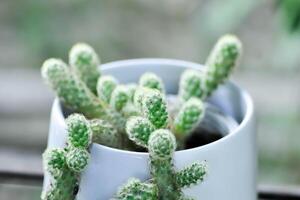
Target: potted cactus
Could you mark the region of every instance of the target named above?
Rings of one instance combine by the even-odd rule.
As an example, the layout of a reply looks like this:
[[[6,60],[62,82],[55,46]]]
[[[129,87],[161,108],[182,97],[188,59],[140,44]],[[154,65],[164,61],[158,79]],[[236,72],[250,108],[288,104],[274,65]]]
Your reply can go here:
[[[252,101],[248,94],[232,83],[226,81],[241,55],[241,43],[235,36],[227,35],[221,38],[213,49],[204,67],[198,64],[183,61],[163,59],[140,59],[121,61],[100,65],[99,57],[89,45],[81,43],[74,46],[69,53],[69,66],[59,59],[47,59],[42,66],[42,76],[59,97],[53,103],[48,143],[48,147],[44,154],[45,178],[42,199],[51,199],[108,200],[146,199],[161,200],[206,199],[255,200],[255,187],[256,159]]]

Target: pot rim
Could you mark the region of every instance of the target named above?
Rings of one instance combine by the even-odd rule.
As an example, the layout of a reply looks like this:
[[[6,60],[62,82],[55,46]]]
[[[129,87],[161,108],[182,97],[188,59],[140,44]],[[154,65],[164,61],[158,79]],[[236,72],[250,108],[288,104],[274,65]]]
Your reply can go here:
[[[230,132],[220,139],[205,145],[193,148],[182,150],[175,151],[174,155],[175,154],[181,154],[204,149],[211,147],[216,146],[232,138],[239,133],[241,129],[242,129],[248,124],[252,117],[254,112],[254,108],[253,101],[249,93],[240,87],[232,81],[228,81],[228,86],[237,89],[240,93],[242,98],[245,102],[246,108],[245,114],[242,120],[235,129]],[[147,64],[160,65],[172,65],[176,67],[185,68],[187,67],[199,70],[203,70],[203,65],[195,63],[188,61],[179,60],[175,59],[153,58],[138,58],[136,59],[132,59],[115,61],[103,64],[101,66],[102,69],[110,69],[117,68],[128,65],[133,66],[139,65],[147,63]],[[133,156],[146,156],[150,154],[147,152],[139,152],[119,149],[110,147],[96,143],[92,143],[93,147],[99,149],[101,148],[107,150],[113,151],[117,153],[129,154]],[[53,104],[54,108],[57,109],[57,119],[58,123],[65,127],[65,120],[58,97],[56,97]]]

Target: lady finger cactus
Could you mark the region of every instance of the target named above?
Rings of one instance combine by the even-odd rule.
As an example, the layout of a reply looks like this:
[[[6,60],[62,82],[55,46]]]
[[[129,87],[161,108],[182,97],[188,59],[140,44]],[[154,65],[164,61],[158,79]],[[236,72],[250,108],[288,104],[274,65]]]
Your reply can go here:
[[[124,186],[120,188],[116,196],[113,200],[158,200],[158,193],[157,188],[154,184],[150,183],[144,183],[137,179],[133,178],[132,178],[128,180],[128,181]]]
[[[99,98],[105,102],[108,103],[110,102],[111,96],[113,91],[116,87],[118,85],[118,81],[113,77],[109,75],[104,75],[106,76],[101,76],[98,81],[97,86],[97,93]]]
[[[110,101],[110,104],[111,108],[117,111],[121,111],[123,107],[125,107],[126,104],[129,100],[129,96],[128,91],[126,87],[122,85],[118,85],[112,93]]]
[[[157,186],[159,191],[159,199],[178,200],[182,194],[180,189],[177,183],[175,178],[176,174],[175,173],[173,164],[172,159],[173,154],[176,148],[176,140],[173,134],[169,130],[163,129],[158,129],[151,134],[148,144],[148,148],[150,156],[150,166],[151,174],[153,178],[154,182]]]
[[[46,190],[43,191],[41,197],[42,200],[62,200],[60,199],[69,200],[74,200],[76,194],[76,190],[78,181],[78,176],[72,171],[68,169],[66,162],[64,150],[53,149],[49,149],[43,154],[44,164],[45,168],[48,169],[52,177],[50,185],[47,186]],[[54,171],[52,170],[55,169]],[[54,174],[52,173],[55,172]]]
[[[226,35],[221,37],[213,49],[208,58],[206,62],[207,70],[205,78],[205,83],[204,85],[207,97],[212,93],[212,91],[216,89],[219,84],[224,82],[225,79],[227,79],[230,73],[237,63],[237,61],[241,54],[242,50],[242,44],[236,36],[232,35]]]
[[[193,97],[188,100],[188,101],[184,103],[175,117],[173,124],[173,130],[177,137],[181,140],[186,138],[193,130],[197,126],[204,116],[204,107],[202,102],[200,99]]]
[[[104,107],[100,100],[90,91],[82,81],[72,74],[70,70],[64,62],[58,59],[51,58],[51,59],[46,60],[43,64],[41,71],[43,79],[44,79],[57,94],[60,99],[64,104],[66,106],[77,112],[84,113],[88,118],[100,117],[104,115],[105,113]]]
[[[67,125],[68,135],[68,144],[72,146],[73,147],[82,148],[86,148],[90,145],[92,137],[92,131],[90,127],[89,123],[83,115],[79,114],[73,114],[69,116],[66,121]]]
[[[207,167],[206,163],[200,163],[196,162],[176,173],[176,180],[177,184],[180,188],[184,188],[189,187],[192,185],[199,184],[197,183],[202,182],[207,174]]]
[[[67,164],[70,170],[74,171],[75,172],[82,172],[87,165],[90,158],[88,151],[84,149],[80,148],[73,148],[67,152],[66,159]]]
[[[181,76],[179,86],[179,97],[183,102],[188,100],[192,97],[202,98],[204,96],[203,83],[204,77],[204,73],[200,71],[191,69],[187,69]]]
[[[155,74],[150,72],[146,72],[148,73],[144,73],[140,78],[139,83],[140,86],[149,88],[154,89],[156,89],[161,92],[164,92],[164,86],[162,81],[160,77],[159,77]]]
[[[66,166],[66,164],[65,151],[57,148],[58,149],[49,149],[45,151],[43,155],[43,159],[45,170],[49,172],[52,176],[57,177],[58,177],[62,174],[61,173]]]
[[[120,134],[119,134],[117,130],[113,125],[106,121],[99,119],[94,119],[90,121],[90,125],[93,134],[92,139],[93,142],[96,143],[102,144],[111,147],[120,148],[122,139]]]
[[[157,128],[164,128],[168,126],[168,117],[167,104],[164,95],[160,92],[156,90],[151,90],[146,93],[146,94],[142,96],[142,111],[144,116]]]
[[[96,93],[96,89],[97,81],[100,75],[100,73],[97,69],[100,63],[98,56],[95,52],[93,48],[87,44],[83,43],[78,43],[72,47],[69,53],[69,63],[79,77],[95,95]]]
[[[136,91],[138,87],[137,84],[133,83],[128,84],[126,85],[128,92],[129,98],[131,102],[132,104],[134,100],[134,96]]]
[[[155,128],[148,119],[141,117],[130,117],[126,124],[126,131],[128,135],[129,139],[130,139],[140,146],[147,147],[149,138],[151,133],[155,130]]]

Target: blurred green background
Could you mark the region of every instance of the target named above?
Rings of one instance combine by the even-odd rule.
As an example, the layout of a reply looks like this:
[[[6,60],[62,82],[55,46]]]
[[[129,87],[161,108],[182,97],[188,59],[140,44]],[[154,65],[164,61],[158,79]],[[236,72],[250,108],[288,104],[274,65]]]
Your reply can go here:
[[[233,75],[233,79],[250,92],[254,99],[257,113],[259,165],[259,184],[300,184],[300,44],[300,34],[298,30],[300,23],[300,1],[296,0],[277,1],[273,0],[173,0],[90,0],[86,1],[82,0],[12,0],[10,1],[0,1],[0,170],[6,169],[21,170],[31,172],[41,172],[42,168],[40,155],[46,144],[51,103],[54,97],[50,90],[43,84],[39,72],[42,62],[49,57],[60,57],[66,60],[68,51],[73,44],[79,41],[90,43],[99,53],[103,63],[116,60],[133,58],[152,57],[174,58],[203,63],[217,38],[226,33],[235,33],[244,43],[244,55],[240,65]],[[0,199],[8,199],[11,189],[7,186],[0,186]]]

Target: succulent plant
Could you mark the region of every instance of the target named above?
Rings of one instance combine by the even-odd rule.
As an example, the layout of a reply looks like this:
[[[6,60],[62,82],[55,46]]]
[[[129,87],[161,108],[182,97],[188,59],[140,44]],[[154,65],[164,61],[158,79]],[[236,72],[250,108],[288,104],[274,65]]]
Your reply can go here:
[[[183,148],[186,140],[204,117],[205,107],[202,101],[209,97],[217,87],[226,80],[235,66],[240,55],[242,46],[239,40],[235,36],[226,35],[219,40],[207,59],[205,70],[189,69],[182,74],[179,85],[178,100],[176,105],[168,105],[168,97],[165,93],[165,87],[161,78],[152,72],[146,72],[140,78],[138,83],[120,84],[117,79],[109,75],[102,75],[99,66],[100,60],[93,48],[84,43],[76,44],[69,53],[69,66],[61,60],[53,58],[46,60],[43,65],[41,71],[44,79],[56,93],[63,105],[75,113],[80,113],[70,115],[66,120],[68,136],[66,141],[67,145],[64,149],[47,149],[43,155],[45,169],[51,176],[51,182],[49,186],[42,194],[42,200],[71,200],[75,199],[81,173],[89,163],[89,147],[92,142],[116,148],[132,150],[148,149],[151,179],[145,182],[132,178],[116,193],[114,200],[190,200],[194,198],[184,196],[182,189],[202,182],[207,172],[206,163],[196,162],[177,172],[173,163],[173,155],[176,149]]]
[[[144,87],[150,88],[152,89],[156,89],[161,92],[164,92],[164,87],[163,82],[160,77],[159,78],[156,74],[149,72],[145,72],[140,78],[139,82],[139,86]]]
[[[179,96],[181,100],[186,101],[192,97],[195,97],[203,99],[209,97],[216,88],[227,79],[233,69],[236,65],[239,58],[242,52],[242,44],[236,36],[232,35],[225,35],[219,39],[217,43],[211,52],[205,64],[206,68],[202,71],[191,69],[186,70],[181,77],[179,88]]]
[[[139,180],[135,178],[132,178],[128,180],[128,181],[124,186],[120,188],[115,197],[113,200],[157,200],[158,198],[158,193],[156,185],[152,183],[144,183]]]
[[[181,189],[185,188],[203,181],[206,174],[206,165],[199,163],[194,163],[190,166],[189,166],[178,172],[175,171],[173,163],[173,154],[176,149],[176,140],[173,134],[170,130],[166,129],[158,129],[151,132],[153,129],[151,122],[146,120],[140,117],[136,117],[130,119],[127,123],[127,133],[129,134],[129,138],[136,142],[138,144],[144,147],[147,147],[150,155],[150,167],[152,178],[152,182],[157,186],[158,192],[158,199],[163,199],[176,200],[184,198]]]
[[[68,135],[67,144],[66,148],[61,148],[47,149],[43,155],[44,166],[46,171],[51,175],[51,179],[50,184],[42,193],[41,198],[43,200],[74,200],[77,192],[77,185],[78,187],[80,173],[84,170],[88,163],[89,159],[89,155],[88,148],[91,142],[92,134],[92,130],[90,126],[88,121],[83,115],[77,114],[71,114],[67,119],[67,129]]]
[[[98,79],[100,76],[100,72],[98,71],[98,67],[100,63],[98,56],[92,47],[84,43],[78,43],[72,47],[69,53],[69,63],[72,68],[78,76],[87,86],[95,95],[96,93],[97,83]]]

